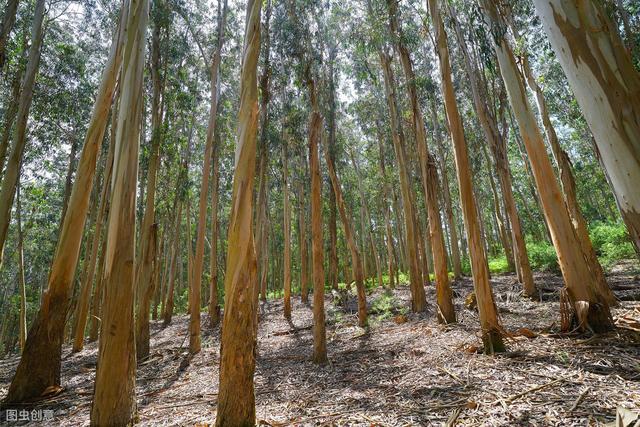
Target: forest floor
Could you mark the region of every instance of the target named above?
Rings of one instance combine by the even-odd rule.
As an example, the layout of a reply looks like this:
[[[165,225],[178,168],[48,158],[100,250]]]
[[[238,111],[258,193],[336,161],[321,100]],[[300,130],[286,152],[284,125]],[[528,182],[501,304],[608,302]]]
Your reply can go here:
[[[619,268],[608,280],[622,302],[613,312],[618,329],[603,335],[558,334],[560,277],[545,272],[534,275],[542,293],[541,301],[533,302],[523,298],[514,275],[499,275],[492,280],[504,329],[513,335],[507,340],[508,352],[494,357],[479,354],[478,315],[463,304],[473,285],[470,279],[457,280],[453,285],[459,323],[448,326],[437,325],[432,302],[427,313],[402,315],[410,308],[410,295],[406,285],[392,291],[376,290],[367,297],[372,310],[369,331],[357,327],[355,299],[338,305],[330,294],[326,298],[329,364],[317,367],[310,360],[312,348],[312,311],[294,297],[292,323],[284,320],[281,299],[261,304],[255,384],[257,418],[260,425],[364,425],[368,426],[437,425],[566,426],[602,425],[613,421],[618,405],[640,412],[640,312],[640,278]],[[210,332],[207,316],[203,314],[204,333],[202,351],[191,359],[188,355],[188,316],[176,316],[170,326],[162,330],[160,322],[152,322],[151,357],[138,368],[137,394],[140,425],[188,425],[213,423],[215,418],[219,359],[219,331]],[[68,346],[63,350],[62,393],[36,405],[35,409],[54,410],[54,420],[46,425],[88,426],[98,346],[94,343],[75,355]],[[17,356],[0,362],[0,399],[4,397],[17,363]],[[433,286],[427,287],[427,301],[434,301]]]

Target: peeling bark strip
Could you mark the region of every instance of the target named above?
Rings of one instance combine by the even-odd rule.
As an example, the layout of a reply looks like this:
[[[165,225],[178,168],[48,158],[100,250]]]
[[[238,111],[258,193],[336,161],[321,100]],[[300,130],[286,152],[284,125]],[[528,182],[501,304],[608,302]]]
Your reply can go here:
[[[39,396],[47,387],[60,385],[60,366],[61,348],[66,317],[71,296],[73,278],[78,260],[82,233],[88,210],[89,199],[96,167],[97,155],[105,132],[117,78],[122,61],[122,54],[125,32],[129,11],[129,0],[125,0],[122,7],[118,30],[112,43],[108,59],[96,97],[69,203],[69,215],[65,216],[50,273],[47,290],[43,296],[41,307],[29,331],[25,349],[5,399],[6,402],[19,402]]]
[[[260,49],[260,24],[261,0],[248,0],[240,88],[240,104],[238,116],[238,136],[235,155],[235,164],[228,238],[228,252],[225,279],[225,311],[222,330],[218,403],[216,426],[253,426],[255,422],[255,400],[253,379],[255,367],[255,354],[256,304],[255,299],[257,271],[253,232],[253,196],[258,118],[257,65]]]
[[[136,363],[134,311],[135,280],[136,193],[138,170],[138,158],[142,116],[143,82],[145,42],[149,8],[149,0],[132,0],[128,18],[122,73],[122,85],[115,143],[114,167],[105,259],[105,291],[95,385],[90,420],[92,426],[117,425],[126,425],[133,422],[136,410],[135,387]]]
[[[485,353],[501,352],[505,350],[501,335],[498,315],[489,281],[489,274],[484,245],[482,240],[480,223],[477,221],[479,217],[470,174],[471,168],[469,161],[464,131],[459,113],[454,91],[449,58],[449,51],[444,26],[442,21],[438,4],[436,0],[428,0],[429,9],[434,22],[443,94],[446,112],[454,148],[455,161],[464,221],[468,242],[475,293],[477,301]]]
[[[545,148],[543,139],[525,93],[524,84],[518,71],[513,53],[510,46],[501,34],[504,24],[494,4],[487,0],[482,0],[485,12],[493,28],[495,49],[501,72],[509,98],[528,156],[543,209],[546,218],[570,300],[574,308],[580,328],[590,327],[596,330],[608,330],[612,325],[609,306],[598,293],[596,280],[588,266],[588,262],[576,235],[557,180]],[[587,303],[587,311],[581,308]]]
[[[634,67],[619,34],[600,5],[592,0],[573,2],[557,0],[536,0],[535,5],[551,43],[572,88],[578,102],[593,134],[620,210],[635,246],[636,251],[640,256],[640,192],[637,187],[640,180],[640,75]]]

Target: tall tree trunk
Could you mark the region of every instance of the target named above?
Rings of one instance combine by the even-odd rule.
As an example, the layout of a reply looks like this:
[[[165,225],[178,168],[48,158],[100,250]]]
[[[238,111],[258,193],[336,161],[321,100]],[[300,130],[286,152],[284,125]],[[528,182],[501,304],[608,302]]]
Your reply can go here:
[[[23,69],[21,66],[13,79],[11,97],[9,104],[4,115],[5,120],[3,130],[2,137],[0,141],[0,177],[2,177],[2,171],[3,171],[10,140],[14,121],[15,121],[18,111],[21,83],[23,73]]]
[[[261,1],[248,0],[245,27],[245,34],[240,87],[240,104],[238,116],[238,128],[228,240],[228,252],[225,279],[225,313],[222,327],[218,404],[216,426],[247,426],[255,424],[255,400],[253,379],[255,367],[256,327],[256,305],[255,300],[257,272],[256,257],[253,236],[253,196],[258,118],[257,66],[260,50],[260,17]]]
[[[299,207],[298,211],[299,217],[299,237],[300,241],[299,243],[301,264],[301,275],[300,279],[301,293],[301,299],[303,303],[308,303],[308,293],[309,273],[308,262],[309,258],[308,253],[307,224],[306,217],[306,210],[304,186],[304,179],[301,179],[299,185],[299,194],[298,201]]]
[[[260,103],[260,136],[258,176],[259,184],[257,203],[256,223],[257,227],[256,252],[258,263],[260,297],[262,301],[267,302],[267,284],[268,262],[267,252],[268,248],[267,215],[268,203],[267,199],[268,187],[268,166],[269,140],[268,136],[269,122],[270,83],[271,68],[270,61],[270,28],[271,4],[270,0],[266,4],[264,25],[262,31],[264,38],[264,60],[262,72],[259,82],[261,96]]]
[[[98,339],[102,306],[102,301],[104,285],[104,275],[103,275],[105,264],[106,246],[107,242],[106,238],[102,238],[102,245],[100,253],[100,260],[98,265],[98,269],[96,277],[96,283],[92,300],[91,316],[91,320],[89,336],[89,342],[93,342]],[[107,163],[109,172],[109,177],[105,180],[106,188],[106,193],[103,195],[106,202],[104,216],[104,220],[107,221],[109,213],[109,204],[111,188],[111,176],[113,169],[113,160],[115,148],[116,120],[118,113],[117,106],[118,102],[114,102],[114,106],[112,115],[109,145],[109,151]]]
[[[596,280],[592,273],[575,232],[553,169],[545,148],[543,139],[525,93],[524,84],[518,71],[513,53],[504,37],[498,37],[493,40],[501,72],[513,111],[518,123],[534,176],[545,216],[550,229],[551,235],[565,283],[569,299],[572,304],[580,328],[590,327],[596,330],[608,330],[612,325],[608,303],[599,296]],[[486,0],[482,0],[485,11],[492,25],[492,31],[495,35],[505,27],[494,4]]]
[[[71,296],[74,275],[78,260],[83,228],[86,217],[99,148],[103,139],[117,76],[121,66],[124,37],[129,10],[128,0],[123,5],[118,28],[96,97],[94,107],[85,140],[69,204],[69,211],[73,214],[65,216],[48,280],[48,287],[43,297],[40,309],[30,329],[25,349],[4,402],[19,402],[40,396],[46,388],[60,385],[60,361],[65,322]],[[32,86],[38,55],[30,53],[31,67],[27,67],[25,82]],[[44,1],[39,0],[37,6],[40,23],[33,28],[40,28],[44,9]],[[41,36],[41,30],[37,30],[32,48],[36,49]],[[24,104],[19,110],[19,123],[26,120]],[[24,140],[24,130],[18,133]]]
[[[400,124],[397,105],[397,98],[393,73],[391,65],[391,58],[381,49],[379,54],[385,80],[385,91],[391,119],[392,138],[398,166],[402,200],[402,206],[404,211],[405,239],[405,247],[404,256],[406,264],[409,268],[410,282],[410,287],[412,298],[412,311],[417,312],[424,311],[426,307],[426,300],[422,283],[420,268],[418,264],[418,252],[415,229],[415,208],[412,203],[411,190],[407,168],[406,151],[404,136]]]
[[[379,160],[379,167],[382,181],[383,181],[384,198],[382,202],[384,207],[385,221],[385,242],[387,253],[387,258],[389,281],[389,286],[393,289],[395,286],[395,272],[397,267],[395,263],[393,243],[393,234],[391,224],[391,211],[390,207],[391,199],[391,193],[386,172],[384,149],[382,135],[380,130],[381,126],[380,122],[376,122],[376,126],[378,130]]]
[[[329,152],[329,147],[325,147],[324,153],[331,182],[342,224],[346,242],[350,252],[352,269],[353,270],[358,298],[358,314],[359,326],[365,327],[367,323],[367,315],[366,292],[364,280],[363,262],[354,235],[354,227],[348,215],[341,186],[335,168],[335,163]]]
[[[19,285],[20,283],[20,302],[19,325],[19,340],[21,352],[24,351],[26,340],[27,327],[26,306],[26,285],[25,278],[24,255],[24,238],[22,224],[20,188],[20,181],[17,185],[16,204],[16,214],[18,238],[17,246]]]
[[[498,193],[498,188],[493,174],[494,166],[491,161],[485,145],[482,145],[481,149],[487,167],[488,177],[492,198],[494,215],[493,216],[494,221],[498,238],[503,249],[507,263],[509,271],[514,271],[515,265],[512,249],[513,245],[508,235],[506,222]]]
[[[128,22],[122,76],[122,87],[115,145],[114,172],[107,237],[104,304],[94,392],[90,420],[91,426],[114,425],[124,425],[132,423],[136,411],[135,384],[136,367],[134,309],[135,285],[136,187],[138,171],[138,157],[142,111],[145,40],[149,7],[149,0],[132,0]]]
[[[160,162],[160,147],[162,139],[162,106],[161,101],[163,85],[160,73],[161,64],[160,51],[160,43],[161,21],[156,18],[154,24],[151,40],[151,67],[152,91],[151,120],[152,124],[150,157],[146,174],[146,198],[140,234],[140,253],[137,261],[136,280],[138,304],[136,314],[136,347],[138,364],[148,357],[150,336],[149,329],[150,300],[152,296],[153,273],[152,269],[156,251],[157,225],[155,221],[155,203],[157,172]],[[159,16],[162,12],[163,3],[158,1],[154,6],[153,15]]]
[[[211,239],[210,270],[211,280],[209,288],[209,314],[212,326],[219,324],[220,311],[218,300],[218,277],[217,272],[218,268],[217,259],[218,222],[219,161],[218,156],[219,132],[216,132],[217,112],[219,102],[220,86],[219,72],[221,60],[221,54],[224,43],[224,30],[226,26],[226,22],[228,7],[228,2],[225,0],[220,11],[220,3],[218,3],[218,42],[216,50],[212,58],[210,67],[211,85],[211,96],[209,120],[207,130],[207,143],[210,137],[212,141],[211,157],[213,162],[212,191],[211,201],[212,211],[211,228],[212,226]]]
[[[444,143],[442,139],[436,111],[435,100],[431,101],[431,109],[432,121],[435,133],[436,144],[440,158],[442,182],[442,191],[446,217],[449,227],[451,250],[452,265],[455,280],[462,278],[461,255],[458,239],[458,233],[452,204],[450,188],[445,155],[444,154]]]
[[[34,85],[40,62],[42,40],[44,36],[43,31],[43,23],[45,12],[45,0],[38,0],[36,6],[32,23],[31,42],[27,64],[19,98],[18,109],[15,127],[13,134],[13,141],[10,154],[0,190],[0,269],[2,265],[2,261],[5,243],[11,218],[11,211],[26,143],[27,125],[33,94]]]
[[[307,82],[312,100],[312,110],[309,122],[309,159],[311,178],[311,217],[312,239],[312,266],[313,288],[313,312],[314,324],[313,329],[314,341],[313,362],[322,364],[327,362],[325,314],[324,307],[324,280],[322,218],[322,203],[321,198],[322,188],[322,180],[320,172],[319,149],[319,142],[322,129],[322,117],[318,110],[317,103],[315,99],[315,85],[312,78],[308,78]]]
[[[570,216],[579,242],[586,257],[590,268],[597,281],[598,290],[609,305],[616,305],[617,301],[607,283],[603,269],[598,259],[592,244],[588,231],[587,223],[578,204],[576,184],[568,154],[562,149],[550,117],[542,89],[538,84],[529,64],[526,53],[520,59],[524,79],[535,96],[536,102],[553,156],[558,166],[563,195]],[[512,26],[513,32],[517,30]]]
[[[544,1],[536,0],[535,5],[549,39],[593,134],[606,171],[610,179],[617,202],[638,254],[640,257],[640,193],[637,188],[640,177],[640,101],[637,94],[640,89],[640,75],[634,66],[617,31],[600,4],[592,0],[576,3],[548,0]]]
[[[11,31],[15,23],[17,10],[18,6],[19,0],[7,0],[6,6],[2,21],[0,24],[0,73],[1,73],[5,63],[6,59],[6,48],[8,39]]]
[[[180,227],[182,220],[182,210],[183,202],[181,199],[178,203],[176,221],[174,225],[173,238],[173,248],[170,261],[169,260],[170,266],[167,295],[163,307],[164,307],[163,314],[163,326],[166,327],[171,323],[172,319],[174,304],[174,294],[176,277],[176,273],[178,265],[178,255],[180,251]]]
[[[63,193],[62,208],[62,212],[60,218],[60,224],[59,229],[61,229],[67,210],[72,188],[74,171],[76,170],[76,158],[78,147],[78,141],[74,131],[70,135],[72,139],[66,176],[65,180],[65,184]]]
[[[425,126],[420,105],[418,101],[417,90],[412,62],[408,51],[402,40],[402,31],[399,24],[399,20],[395,2],[391,0],[387,0],[391,32],[396,38],[396,48],[405,76],[407,89],[412,109],[412,122],[419,154],[422,176],[422,181],[425,193],[434,261],[435,271],[437,300],[439,309],[438,318],[440,322],[445,323],[455,322],[455,311],[453,305],[448,275],[447,261],[439,209],[439,203],[437,194],[438,180],[437,170],[435,161],[428,151]]]
[[[464,132],[455,96],[449,59],[449,50],[445,30],[437,0],[427,0],[428,5],[433,22],[438,56],[444,102],[450,130],[454,146],[455,161],[465,226],[468,240],[472,271],[485,353],[501,352],[505,350],[501,335],[498,315],[489,279],[488,265],[482,240],[477,208],[470,173],[471,169],[469,161]]]
[[[288,138],[284,138],[283,143],[283,203],[284,204],[283,211],[284,255],[284,281],[283,285],[284,293],[284,315],[286,319],[291,319],[291,219],[289,195],[288,160]]]
[[[98,250],[102,237],[102,226],[106,219],[105,216],[107,209],[112,170],[115,147],[115,143],[109,143],[108,156],[104,164],[103,181],[100,199],[100,203],[93,233],[93,237],[87,260],[85,262],[88,266],[85,274],[82,279],[81,289],[76,314],[75,323],[75,334],[73,347],[73,351],[77,352],[82,350],[84,343],[84,335],[89,307],[89,300],[94,279],[95,268],[98,260]],[[101,270],[97,280],[101,280],[102,270]]]
[[[537,293],[530,266],[520,220],[513,195],[511,173],[509,167],[505,141],[500,132],[498,126],[497,117],[492,114],[485,101],[487,97],[481,86],[477,68],[472,63],[459,23],[455,18],[456,12],[450,7],[449,14],[452,18],[457,39],[462,51],[465,68],[469,78],[475,110],[485,135],[489,143],[495,163],[506,212],[510,221],[512,234],[513,254],[519,279],[523,285],[525,296],[534,297]]]

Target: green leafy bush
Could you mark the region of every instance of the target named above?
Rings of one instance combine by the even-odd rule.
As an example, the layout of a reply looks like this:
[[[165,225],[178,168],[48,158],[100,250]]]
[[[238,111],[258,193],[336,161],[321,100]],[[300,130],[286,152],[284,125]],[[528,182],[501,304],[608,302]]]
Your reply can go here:
[[[591,240],[597,255],[605,268],[609,268],[614,265],[617,261],[624,259],[631,259],[637,257],[626,228],[624,224],[620,223],[598,223],[591,228],[590,233]]]
[[[545,241],[535,242],[529,239],[527,239],[526,245],[532,270],[559,272],[560,271],[555,250],[552,244]]]

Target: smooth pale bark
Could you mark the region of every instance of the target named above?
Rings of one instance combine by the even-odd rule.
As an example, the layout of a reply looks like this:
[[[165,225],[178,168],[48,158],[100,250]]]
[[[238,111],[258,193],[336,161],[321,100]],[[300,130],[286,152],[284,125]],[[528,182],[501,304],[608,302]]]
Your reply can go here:
[[[2,21],[0,24],[0,75],[2,72],[6,59],[6,52],[7,42],[12,29],[15,23],[19,0],[7,0],[7,1]]]
[[[228,236],[228,250],[225,280],[225,313],[223,319],[220,354],[219,392],[216,422],[216,426],[253,426],[255,422],[255,400],[253,379],[255,367],[256,330],[257,326],[255,313],[257,309],[255,301],[257,274],[256,257],[253,236],[253,197],[258,119],[257,66],[260,49],[260,19],[261,1],[248,0],[245,27],[245,33],[240,86],[240,103],[238,115],[238,136],[235,155],[235,164]]]
[[[134,308],[135,285],[136,188],[138,172],[138,158],[142,112],[145,40],[149,8],[149,0],[131,0],[124,52],[122,75],[122,84],[115,144],[114,166],[105,258],[105,282],[104,303],[95,383],[90,422],[91,426],[116,425],[126,425],[133,422],[136,410],[135,387],[136,364]]]
[[[522,79],[517,67],[512,50],[504,38],[494,38],[494,46],[502,75],[509,98],[528,156],[553,243],[557,253],[568,296],[575,313],[579,328],[591,328],[598,331],[610,329],[612,325],[609,306],[598,293],[597,282],[589,267],[588,263],[574,229],[561,191],[544,145],[544,141],[537,124],[536,118],[529,104]],[[484,0],[483,5],[488,18],[495,29],[505,28],[493,3]]]
[[[347,211],[341,186],[335,168],[335,164],[333,159],[329,153],[328,147],[325,147],[324,153],[328,171],[332,186],[336,199],[336,203],[342,224],[345,237],[351,258],[351,264],[355,281],[358,298],[358,316],[359,326],[363,327],[367,325],[367,315],[366,292],[364,281],[364,275],[362,259],[354,235],[354,227],[351,221]]]
[[[98,258],[98,250],[102,237],[102,227],[106,219],[108,200],[110,193],[111,179],[115,144],[109,144],[109,150],[107,159],[104,167],[103,180],[99,207],[94,229],[92,242],[90,248],[90,255],[86,262],[88,266],[82,282],[76,316],[75,334],[73,347],[73,351],[77,352],[82,350],[84,343],[84,336],[89,308],[89,300]],[[101,269],[98,276],[98,281],[101,281],[102,269]],[[97,288],[95,295],[99,294]]]
[[[32,24],[31,37],[31,44],[29,51],[28,60],[20,93],[15,128],[13,134],[13,141],[6,169],[4,173],[0,190],[0,269],[2,266],[3,253],[11,218],[11,211],[23,157],[27,136],[27,125],[33,94],[35,79],[38,72],[41,53],[41,48],[43,37],[43,23],[45,12],[45,0],[37,0]]]
[[[69,203],[69,215],[65,216],[49,276],[47,289],[42,298],[42,304],[29,332],[25,349],[6,397],[5,402],[17,402],[40,396],[47,387],[60,385],[60,361],[65,322],[71,296],[74,275],[78,261],[81,239],[89,205],[89,201],[99,148],[104,135],[118,74],[122,60],[122,50],[128,13],[128,0],[123,5],[119,24],[97,94]]]
[[[20,301],[19,324],[19,342],[21,352],[24,351],[26,340],[27,327],[26,308],[26,287],[24,261],[24,238],[22,224],[20,188],[20,184],[18,181],[18,185],[16,197],[16,214],[18,238],[17,247],[18,266]]]
[[[220,311],[218,300],[217,271],[218,269],[217,260],[218,220],[218,198],[219,176],[219,160],[217,155],[219,142],[219,134],[216,130],[217,114],[218,103],[219,103],[220,84],[219,72],[221,60],[221,54],[224,43],[224,30],[226,26],[226,20],[228,8],[228,1],[224,0],[222,11],[219,10],[218,29],[218,41],[216,50],[211,60],[210,70],[211,82],[211,94],[209,120],[207,130],[207,143],[210,138],[212,142],[211,157],[213,163],[211,209],[212,209],[211,228],[212,226],[211,237],[210,270],[211,280],[209,286],[209,300],[208,309],[212,327],[219,323]],[[196,252],[197,257],[200,252]]]
[[[637,252],[640,257],[640,193],[637,188],[640,177],[640,76],[634,66],[617,31],[600,4],[592,0],[587,0],[576,3],[556,0],[535,0],[535,5],[549,39],[594,137],[624,221],[628,229]]]
[[[160,40],[161,24],[158,19],[154,24],[151,43],[151,77],[152,83],[151,116],[152,127],[151,132],[151,146],[146,177],[146,198],[140,233],[139,255],[137,260],[136,281],[137,291],[136,330],[136,347],[138,364],[148,357],[150,344],[149,320],[150,300],[153,294],[153,264],[155,259],[157,230],[157,225],[155,221],[155,204],[157,173],[160,162],[160,148],[162,137],[162,109],[161,99],[163,88],[163,83],[160,76],[161,61],[160,54]],[[162,9],[162,3],[158,2],[154,7]],[[155,13],[161,13],[160,9]]]
[[[442,182],[442,192],[445,209],[445,213],[449,228],[450,248],[454,278],[459,280],[462,276],[462,271],[460,249],[458,239],[457,225],[453,211],[449,181],[447,170],[446,160],[444,152],[444,143],[441,136],[439,124],[436,111],[435,100],[431,102],[431,111],[432,121],[435,133],[436,145],[439,153]]]
[[[457,176],[464,221],[468,240],[475,295],[476,295],[485,353],[503,352],[505,348],[500,331],[501,329],[492,291],[489,281],[489,273],[485,250],[481,236],[481,231],[470,172],[471,171],[462,121],[459,113],[453,85],[449,56],[449,50],[445,30],[437,0],[427,0],[428,5],[433,22],[436,42],[436,51],[438,56],[443,95],[448,122],[453,142]]]
[[[396,38],[396,50],[399,56],[404,71],[409,99],[411,103],[412,121],[420,162],[422,181],[425,194],[430,230],[430,237],[433,255],[436,284],[436,289],[438,308],[438,318],[440,322],[445,323],[455,322],[455,311],[453,305],[448,275],[447,260],[439,208],[437,189],[439,180],[435,161],[428,150],[424,120],[418,98],[412,62],[408,51],[402,40],[402,33],[398,20],[398,14],[394,1],[387,0],[391,30]]]
[[[283,281],[284,297],[284,317],[291,320],[291,219],[289,195],[288,162],[288,139],[285,138],[283,142],[283,202],[283,222],[284,244],[284,277]]]

